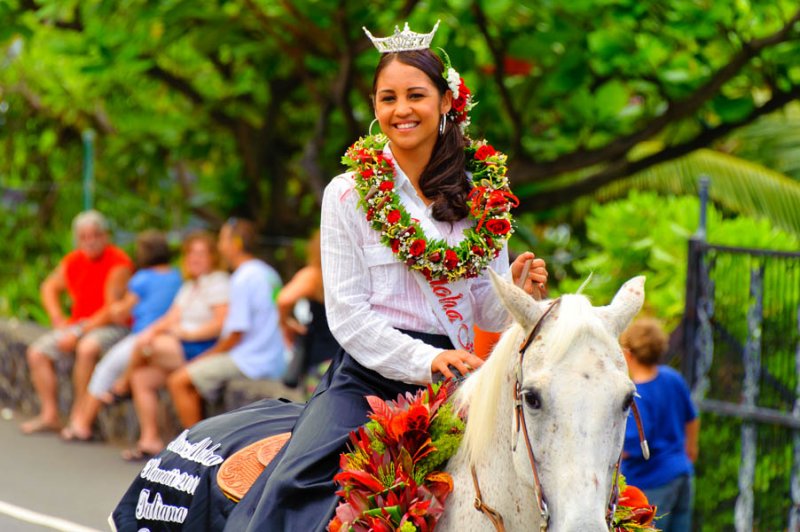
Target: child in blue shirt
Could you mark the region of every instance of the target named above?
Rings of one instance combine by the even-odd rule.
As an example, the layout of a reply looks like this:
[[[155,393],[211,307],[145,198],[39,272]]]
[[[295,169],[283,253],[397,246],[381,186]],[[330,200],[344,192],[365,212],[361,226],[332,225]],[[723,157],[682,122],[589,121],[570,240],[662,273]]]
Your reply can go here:
[[[636,426],[631,414],[628,420],[623,454],[622,471],[629,483],[643,489],[651,504],[657,506],[657,526],[665,532],[691,530],[691,518],[693,503],[693,465],[698,453],[699,419],[691,400],[688,387],[680,374],[671,367],[658,364],[667,349],[668,340],[659,322],[651,318],[642,318],[635,321],[622,335],[620,339],[631,377],[640,396],[637,403],[652,456],[647,461],[643,458]]]

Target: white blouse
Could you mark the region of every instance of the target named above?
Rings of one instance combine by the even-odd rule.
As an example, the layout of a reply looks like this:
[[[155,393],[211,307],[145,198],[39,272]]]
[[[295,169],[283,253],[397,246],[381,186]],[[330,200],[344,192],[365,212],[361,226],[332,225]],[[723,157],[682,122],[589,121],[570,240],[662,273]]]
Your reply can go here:
[[[410,383],[428,383],[432,381],[431,362],[442,350],[401,333],[399,329],[447,335],[417,282],[412,276],[421,274],[409,271],[380,240],[380,233],[367,222],[362,208],[358,206],[358,198],[351,172],[335,177],[325,189],[322,207],[321,227],[322,264],[326,311],[330,330],[341,346],[359,363],[389,379]],[[493,292],[487,271],[482,276],[469,280],[469,292],[478,326],[486,330],[502,330],[508,323],[508,314]],[[451,246],[463,239],[463,231],[474,222],[467,218],[454,223],[436,221],[431,216],[431,207],[424,205],[410,181],[395,162],[395,189],[404,205],[414,207],[414,211],[424,213]],[[510,277],[508,253],[506,247],[490,265],[499,274]]]

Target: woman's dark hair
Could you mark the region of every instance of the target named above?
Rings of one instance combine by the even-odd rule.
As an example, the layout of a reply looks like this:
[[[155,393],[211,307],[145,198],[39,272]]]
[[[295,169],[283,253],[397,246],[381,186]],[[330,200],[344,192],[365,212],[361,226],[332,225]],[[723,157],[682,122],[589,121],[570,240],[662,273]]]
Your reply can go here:
[[[166,237],[162,232],[153,229],[144,231],[137,236],[135,244],[135,253],[137,266],[140,268],[146,268],[169,264],[171,257],[171,252]]]
[[[433,218],[440,221],[454,222],[462,219],[468,215],[467,199],[471,186],[465,175],[465,158],[464,154],[465,140],[460,128],[448,117],[444,134],[439,136],[433,150],[431,158],[420,177],[419,186],[425,196],[433,200],[432,213]],[[441,59],[429,49],[383,54],[376,69],[373,81],[373,99],[377,89],[377,80],[383,69],[395,60],[418,69],[425,73],[443,96],[449,88],[443,75],[444,65]]]

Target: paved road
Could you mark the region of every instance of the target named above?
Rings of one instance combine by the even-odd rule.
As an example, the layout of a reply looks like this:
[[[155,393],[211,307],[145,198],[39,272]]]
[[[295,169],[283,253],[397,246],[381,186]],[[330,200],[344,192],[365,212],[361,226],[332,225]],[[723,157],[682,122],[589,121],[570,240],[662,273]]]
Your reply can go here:
[[[55,434],[24,436],[18,430],[19,418],[11,421],[0,419],[0,532],[26,532],[56,530],[67,530],[73,532],[86,532],[90,530],[108,530],[107,517],[142,466],[126,463],[119,458],[119,448],[99,443],[82,444],[62,442]],[[41,516],[50,517],[49,526],[35,525],[30,522],[43,522]]]

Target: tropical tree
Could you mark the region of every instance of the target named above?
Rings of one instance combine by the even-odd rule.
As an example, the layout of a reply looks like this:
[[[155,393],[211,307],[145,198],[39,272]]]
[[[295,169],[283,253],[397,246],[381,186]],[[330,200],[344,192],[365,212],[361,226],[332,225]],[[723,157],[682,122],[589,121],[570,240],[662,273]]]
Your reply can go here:
[[[476,134],[484,134],[511,153],[513,177],[525,198],[522,209],[536,211],[567,203],[615,181],[702,148],[800,97],[800,72],[794,60],[800,50],[800,10],[792,0],[759,3],[701,0],[654,1],[494,2],[450,0],[437,8],[411,0],[372,3],[246,0],[206,3],[184,1],[115,3],[44,0],[0,1],[0,42],[6,43],[6,59],[0,73],[0,90],[34,139],[15,141],[8,126],[0,134],[17,155],[13,163],[0,165],[9,182],[50,183],[74,179],[74,169],[48,167],[54,150],[66,161],[75,161],[79,133],[90,127],[99,132],[98,186],[145,184],[137,193],[175,183],[175,193],[203,217],[215,219],[234,209],[258,218],[267,234],[302,234],[316,219],[316,205],[344,147],[365,132],[371,118],[368,77],[377,56],[359,28],[368,26],[383,34],[405,19],[420,31],[443,19],[436,42],[444,45],[481,100],[475,114]]]

